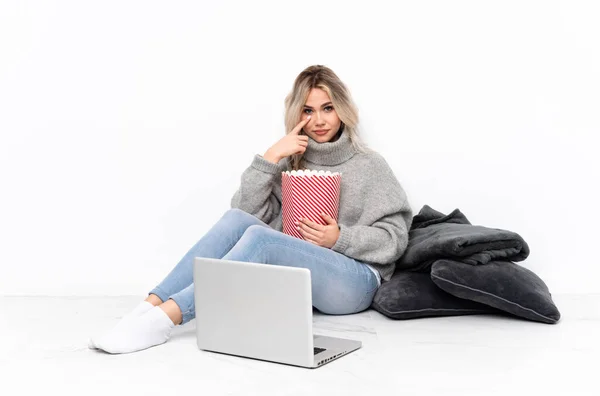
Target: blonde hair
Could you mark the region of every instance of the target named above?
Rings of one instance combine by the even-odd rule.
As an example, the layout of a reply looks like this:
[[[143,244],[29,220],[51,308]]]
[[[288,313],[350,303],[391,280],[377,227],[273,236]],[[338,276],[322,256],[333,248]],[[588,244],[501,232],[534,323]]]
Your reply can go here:
[[[300,121],[303,109],[312,88],[319,88],[325,91],[329,96],[336,112],[341,121],[340,128],[336,136],[343,132],[347,134],[352,144],[357,151],[364,152],[368,150],[367,146],[358,135],[358,110],[351,97],[349,90],[331,69],[322,65],[314,65],[306,68],[296,77],[292,90],[285,98],[285,114],[284,121],[287,135]],[[288,170],[296,170],[305,168],[302,153],[289,156],[288,161]]]

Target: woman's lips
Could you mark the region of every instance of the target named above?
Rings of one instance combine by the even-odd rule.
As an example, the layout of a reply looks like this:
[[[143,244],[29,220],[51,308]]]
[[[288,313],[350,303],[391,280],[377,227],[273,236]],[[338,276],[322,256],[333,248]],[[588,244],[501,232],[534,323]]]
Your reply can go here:
[[[323,135],[327,133],[328,131],[329,130],[324,130],[320,131],[316,130],[315,133],[315,134],[319,135]]]

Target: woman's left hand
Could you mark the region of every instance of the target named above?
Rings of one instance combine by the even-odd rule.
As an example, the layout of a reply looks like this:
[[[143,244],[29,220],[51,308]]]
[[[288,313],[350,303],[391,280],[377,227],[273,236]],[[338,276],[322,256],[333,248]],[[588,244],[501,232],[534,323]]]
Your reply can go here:
[[[317,245],[328,248],[333,247],[339,238],[340,230],[335,219],[324,213],[321,213],[321,217],[326,221],[327,225],[322,225],[311,221],[307,219],[300,219],[300,222],[296,222],[296,225],[301,234],[303,235],[304,239]]]

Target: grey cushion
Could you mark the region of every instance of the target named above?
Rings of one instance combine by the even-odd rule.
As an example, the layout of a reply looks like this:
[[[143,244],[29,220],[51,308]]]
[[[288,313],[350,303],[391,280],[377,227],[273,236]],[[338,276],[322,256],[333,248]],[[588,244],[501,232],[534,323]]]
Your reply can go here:
[[[511,231],[475,225],[471,224],[464,214],[457,208],[447,216],[426,205],[413,219],[409,233],[409,239],[407,247],[403,254],[396,263],[396,270],[408,270],[418,272],[430,272],[431,265],[438,259],[452,259],[474,265],[482,265],[495,260],[503,260],[515,262],[526,260],[530,251],[528,245],[520,235]]]
[[[556,323],[560,318],[560,314],[552,299],[547,286],[538,276],[528,269],[509,261],[492,261],[484,265],[475,266],[452,260],[441,259],[432,264],[431,277],[437,286],[449,293],[457,297],[481,303],[529,320],[552,324]]]
[[[384,315],[394,319],[407,319],[436,316],[452,316],[489,313],[499,313],[500,311],[485,305],[455,297],[438,288],[432,281],[429,273],[401,272],[396,272],[391,279],[380,286],[375,296],[371,307]]]

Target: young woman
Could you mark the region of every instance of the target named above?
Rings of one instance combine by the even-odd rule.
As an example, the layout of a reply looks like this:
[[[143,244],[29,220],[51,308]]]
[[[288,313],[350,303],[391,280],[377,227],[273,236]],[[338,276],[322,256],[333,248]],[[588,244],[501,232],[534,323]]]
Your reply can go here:
[[[241,178],[241,184],[231,201],[231,208],[187,253],[162,282],[149,292],[148,297],[106,334],[90,339],[90,348],[98,348],[110,353],[129,353],[164,343],[169,339],[173,326],[187,323],[195,317],[193,289],[193,257],[203,257],[308,268],[311,273],[313,306],[322,313],[336,315],[356,313],[368,309],[382,280],[390,280],[397,261],[406,249],[413,214],[405,193],[383,156],[363,145],[357,133],[358,112],[346,87],[333,71],[325,66],[315,65],[307,68],[298,75],[291,91],[285,100],[285,122],[287,134],[261,155],[256,154]],[[342,172],[338,221],[324,214],[325,226],[305,219],[297,224],[304,240],[283,233],[281,211],[281,171],[307,169]]]

